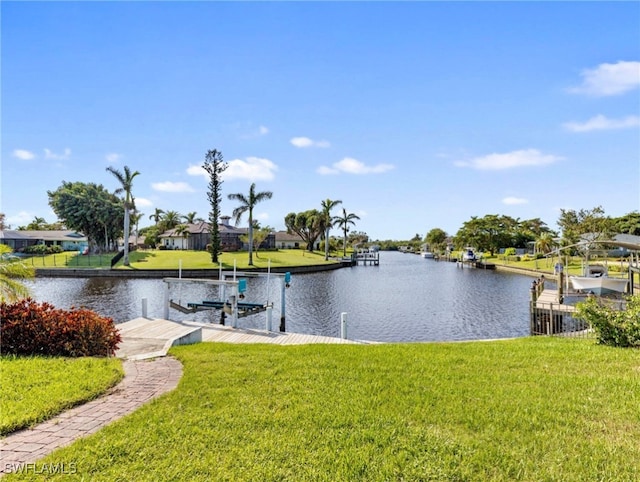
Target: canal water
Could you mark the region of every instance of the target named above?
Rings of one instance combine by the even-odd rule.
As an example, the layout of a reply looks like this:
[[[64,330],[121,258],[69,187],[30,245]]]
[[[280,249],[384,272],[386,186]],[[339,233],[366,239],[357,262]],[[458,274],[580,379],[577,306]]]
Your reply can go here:
[[[424,259],[418,255],[395,252],[380,252],[380,266],[361,266],[317,273],[292,275],[290,286],[285,291],[286,331],[340,337],[340,313],[346,313],[348,338],[387,342],[476,340],[525,336],[529,334],[528,300],[531,278],[521,275],[496,271],[457,267],[456,263]],[[163,317],[165,283],[160,279],[84,278],[37,278],[27,283],[35,300],[49,302],[59,308],[87,307],[119,323],[141,316],[143,298],[147,299],[148,317]],[[274,302],[273,328],[278,330],[280,317],[281,280],[274,277],[269,280],[249,278],[245,302]],[[187,284],[170,288],[170,298],[183,304],[219,298],[218,287]],[[193,320],[218,323],[221,312],[213,311],[185,314],[171,309],[169,317],[174,320]],[[238,327],[265,329],[265,312],[239,319]]]

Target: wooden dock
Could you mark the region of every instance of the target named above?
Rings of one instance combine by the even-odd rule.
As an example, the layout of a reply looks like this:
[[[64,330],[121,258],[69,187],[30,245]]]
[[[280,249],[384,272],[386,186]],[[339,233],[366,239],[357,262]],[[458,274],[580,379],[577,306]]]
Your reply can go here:
[[[151,358],[165,355],[171,346],[201,342],[246,343],[263,343],[283,345],[318,344],[370,344],[375,342],[352,340],[333,337],[261,330],[236,328],[224,325],[187,321],[180,322],[155,318],[145,318],[141,317],[117,325],[122,338],[120,346],[116,353],[117,357],[132,359],[140,359]]]
[[[592,332],[588,328],[588,324],[583,320],[575,317],[576,309],[574,305],[565,304],[559,302],[559,295],[557,290],[545,289],[541,289],[538,293],[535,299],[530,302],[530,331],[531,335],[555,335],[585,337],[592,336]]]

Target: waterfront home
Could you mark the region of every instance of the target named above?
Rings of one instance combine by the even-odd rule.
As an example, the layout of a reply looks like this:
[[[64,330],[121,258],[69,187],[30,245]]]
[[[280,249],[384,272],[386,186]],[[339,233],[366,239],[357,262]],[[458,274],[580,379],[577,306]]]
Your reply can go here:
[[[187,229],[183,230],[177,227],[164,232],[159,237],[161,241],[161,245],[166,249],[197,250],[205,250],[210,241],[210,224],[206,222],[187,224]],[[248,249],[248,243],[243,241],[243,237],[248,234],[248,228],[240,228],[229,224],[230,217],[226,216],[221,216],[221,221],[218,225],[221,241],[221,247],[222,251],[239,251]],[[260,245],[258,249],[272,249],[276,248],[275,234],[271,233],[267,237]]]
[[[12,248],[15,252],[19,252],[29,246],[36,245],[59,246],[65,251],[80,251],[88,246],[88,240],[86,236],[71,230],[0,230],[0,243],[7,245]]]

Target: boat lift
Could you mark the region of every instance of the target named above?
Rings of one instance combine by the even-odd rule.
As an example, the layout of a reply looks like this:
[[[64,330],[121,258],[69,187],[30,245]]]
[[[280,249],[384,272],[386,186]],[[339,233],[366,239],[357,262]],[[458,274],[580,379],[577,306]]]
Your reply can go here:
[[[286,326],[285,289],[290,286],[291,276],[289,272],[275,274],[271,273],[239,272],[235,271],[229,272],[219,272],[219,279],[202,279],[164,278],[165,285],[164,300],[164,318],[169,320],[169,307],[184,313],[193,313],[208,310],[221,310],[221,319],[220,323],[224,325],[227,316],[231,318],[231,326],[236,328],[238,319],[247,316],[267,311],[266,330],[271,332],[271,323],[273,303],[269,301],[269,287],[270,276],[281,277],[280,290],[281,306],[280,321],[280,331],[284,333]],[[169,288],[171,284],[183,284],[190,283],[215,285],[219,287],[219,300],[204,300],[200,302],[188,302],[185,307],[180,301],[176,302],[170,298]],[[267,301],[263,303],[251,303],[243,301],[247,290],[247,281],[248,277],[267,277]]]

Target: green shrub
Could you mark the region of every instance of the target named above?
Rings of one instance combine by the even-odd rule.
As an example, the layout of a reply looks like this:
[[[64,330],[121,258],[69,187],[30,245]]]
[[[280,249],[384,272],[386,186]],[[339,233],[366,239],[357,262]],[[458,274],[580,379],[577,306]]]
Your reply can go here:
[[[1,350],[3,354],[79,357],[84,356],[108,356],[114,354],[121,339],[120,335],[111,318],[103,317],[90,310],[82,308],[72,308],[68,310],[57,309],[52,305],[46,302],[39,304],[28,298],[9,305],[4,302],[0,304],[0,338],[2,342]]]
[[[510,247],[505,249],[504,254],[506,256],[511,256],[516,255],[516,248],[512,247]]]
[[[611,346],[624,347],[640,347],[640,294],[627,298],[626,310],[617,310],[605,304],[595,297],[590,297],[585,301],[577,304],[577,313],[578,317],[582,318],[590,324],[597,334],[598,343]]]
[[[25,247],[22,251],[27,254],[41,255],[56,254],[64,252],[63,248],[58,245],[49,246],[41,244],[36,244],[38,245],[33,245]]]

